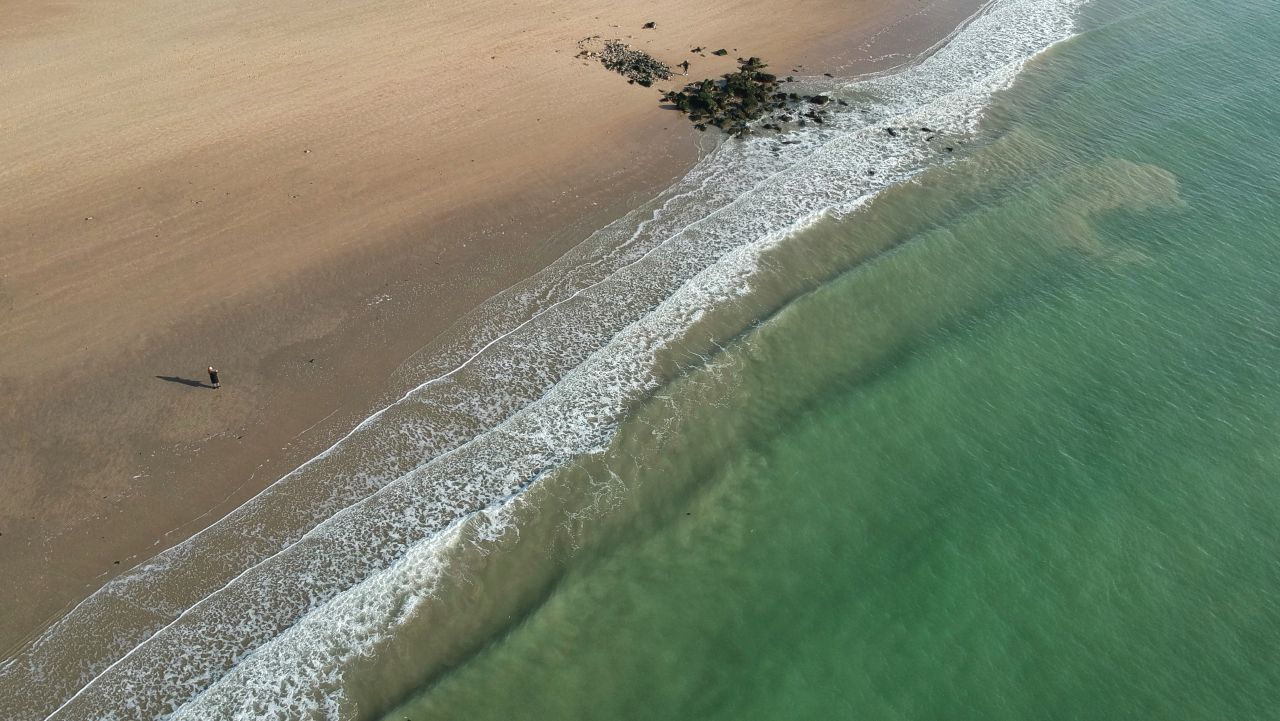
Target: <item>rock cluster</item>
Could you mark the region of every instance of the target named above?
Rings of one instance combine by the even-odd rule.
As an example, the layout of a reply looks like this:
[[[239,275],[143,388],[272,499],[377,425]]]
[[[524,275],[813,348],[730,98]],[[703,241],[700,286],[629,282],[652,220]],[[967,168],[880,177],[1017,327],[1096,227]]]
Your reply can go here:
[[[761,125],[761,128],[778,132],[783,130],[781,123],[795,122],[802,127],[809,121],[821,124],[825,121],[821,107],[832,101],[824,95],[805,96],[779,91],[779,78],[763,70],[768,66],[755,56],[747,59],[738,58],[739,71],[723,75],[720,79],[707,79],[686,85],[682,90],[666,92],[661,99],[687,115],[699,130],[706,130],[708,126],[714,126],[736,137],[751,133],[748,123],[768,116],[770,121]]]
[[[576,57],[587,59],[597,59],[606,68],[627,78],[629,82],[649,87],[657,80],[666,80],[672,76],[671,68],[645,52],[632,48],[619,40],[601,40],[597,35],[579,41],[578,46],[580,51]],[[603,42],[600,50],[592,49],[594,45]]]
[[[781,91],[781,83],[795,80],[789,76],[784,81],[764,70],[767,66],[758,56],[738,59],[738,71],[684,85],[683,89],[664,92],[660,99],[689,117],[699,131],[715,127],[735,137],[751,134],[753,121],[765,120],[754,124],[754,130],[782,133],[789,127],[805,127],[810,123],[825,124],[828,104],[848,105],[845,101],[822,95],[802,95]],[[671,79],[672,68],[648,54],[616,39],[605,40],[598,36],[590,36],[578,42],[578,59],[596,59],[606,68],[627,78],[629,83],[650,87],[655,81]],[[689,64],[687,60],[677,65],[688,75]],[[690,51],[705,57],[705,49],[699,46]],[[712,55],[728,54],[724,49],[711,51]],[[896,130],[888,129],[890,135],[896,135]]]

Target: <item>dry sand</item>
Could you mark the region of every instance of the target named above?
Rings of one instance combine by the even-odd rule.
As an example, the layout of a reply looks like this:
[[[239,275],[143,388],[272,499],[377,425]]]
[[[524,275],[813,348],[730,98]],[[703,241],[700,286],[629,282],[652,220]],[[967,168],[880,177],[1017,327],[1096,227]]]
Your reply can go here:
[[[0,583],[0,656],[117,572],[195,532],[321,448],[398,390],[387,381],[398,364],[485,298],[542,267],[596,226],[672,180],[697,158],[699,137],[682,117],[659,109],[658,94],[575,58],[575,42],[589,34],[623,38],[673,64],[689,58],[694,78],[726,72],[737,54],[765,56],[782,73],[803,62],[812,75],[892,62],[886,51],[924,48],[964,13],[951,2],[860,0],[606,2],[602,0],[508,1],[118,0],[78,1],[8,0],[0,30],[0,499],[0,572],[23,583]],[[191,385],[211,363],[222,368],[224,387],[217,391]],[[688,55],[694,45],[742,49],[723,59]]]

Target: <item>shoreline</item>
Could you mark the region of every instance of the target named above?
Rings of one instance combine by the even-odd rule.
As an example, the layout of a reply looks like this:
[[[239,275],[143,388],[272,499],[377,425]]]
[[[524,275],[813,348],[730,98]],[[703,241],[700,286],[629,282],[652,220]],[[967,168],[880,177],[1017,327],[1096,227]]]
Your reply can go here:
[[[229,307],[196,315],[191,325],[205,330],[196,344],[187,328],[143,335],[147,343],[111,363],[70,372],[71,380],[54,392],[40,388],[47,375],[39,372],[25,385],[5,372],[5,389],[19,398],[3,421],[7,430],[20,426],[23,410],[54,407],[76,417],[70,426],[36,426],[9,443],[36,443],[35,432],[54,427],[83,446],[81,465],[103,465],[105,479],[43,494],[28,489],[27,506],[44,508],[28,526],[6,517],[0,563],[7,569],[42,581],[40,588],[26,587],[4,602],[32,612],[10,616],[10,626],[0,628],[0,647],[13,651],[66,608],[121,569],[187,537],[309,457],[396,392],[384,387],[398,366],[476,304],[550,262],[583,235],[676,178],[695,159],[697,136],[673,115],[656,112],[656,100],[597,67],[588,68],[610,96],[644,95],[627,130],[628,144],[608,144],[621,159],[636,149],[665,150],[636,168],[596,157],[596,174],[562,166],[553,187],[576,177],[580,196],[552,218],[544,214],[548,193],[515,192],[508,203],[480,197],[436,226],[447,240],[422,249],[418,233],[345,252],[256,293],[250,292]],[[190,412],[210,396],[141,374],[116,390],[145,397],[128,399],[129,413],[117,418],[120,396],[83,400],[77,395],[100,384],[100,376],[119,378],[143,358],[169,372],[202,365],[184,345],[222,348],[248,325],[268,347],[241,351],[243,363],[217,360],[225,375],[216,410],[161,438],[149,435],[145,423]],[[507,226],[521,224],[522,263],[511,263],[503,225],[476,228],[476,217],[515,205]],[[32,462],[5,478],[58,483],[54,470]],[[455,277],[453,286],[430,288],[440,277],[434,263],[455,272],[479,271],[479,278]],[[406,254],[425,270],[394,281],[390,292],[382,290],[395,270],[406,266]],[[750,50],[770,59],[783,59],[762,40]],[[281,340],[276,334],[297,325],[301,315],[303,330]],[[33,534],[36,525],[58,529],[46,535]],[[590,145],[594,155],[609,155],[607,147]],[[104,434],[99,424],[107,417],[113,422]],[[345,273],[355,267],[358,282]],[[431,223],[419,218],[408,226]],[[276,312],[263,318],[264,306]]]
[[[471,628],[520,618],[518,596],[538,592],[520,587],[523,565],[503,552],[486,552],[487,542],[532,541],[532,552],[557,567],[556,545],[531,528],[539,525],[567,532],[587,520],[575,512],[575,493],[585,493],[587,504],[618,502],[631,509],[632,493],[604,491],[628,475],[599,457],[607,446],[635,462],[645,446],[614,426],[655,397],[687,366],[694,368],[776,303],[735,300],[760,294],[755,282],[769,273],[762,257],[788,243],[794,229],[813,227],[824,209],[850,208],[935,166],[924,157],[891,159],[904,142],[884,141],[879,122],[891,116],[904,126],[928,125],[969,136],[977,130],[974,113],[989,104],[993,90],[1010,84],[1029,58],[1018,41],[987,43],[994,25],[1023,29],[1039,48],[1055,41],[1036,32],[1063,33],[1072,21],[1049,3],[1007,3],[922,68],[867,82],[899,101],[872,102],[868,119],[853,110],[843,114],[834,136],[817,132],[786,173],[757,152],[769,142],[727,146],[668,191],[661,216],[647,208],[623,223],[626,229],[652,221],[662,227],[631,236],[607,234],[552,268],[548,277],[512,290],[540,310],[575,308],[580,312],[546,313],[538,328],[495,351],[499,362],[560,337],[592,350],[539,396],[479,437],[409,472],[374,468],[371,480],[387,483],[356,507],[329,518],[296,544],[262,564],[222,602],[236,607],[247,593],[263,607],[293,609],[298,605],[269,586],[269,577],[300,574],[308,578],[336,558],[369,563],[359,584],[321,598],[183,711],[193,719],[217,710],[245,714],[275,696],[277,679],[288,678],[294,688],[312,688],[344,678],[323,700],[289,694],[280,702],[293,709],[342,708],[376,686],[376,695],[398,696],[399,673],[457,666],[457,654],[493,635]],[[370,418],[373,428],[420,427],[459,387],[450,382],[423,386],[387,417]],[[567,322],[630,291],[639,299],[619,302],[620,327],[597,342],[562,333]],[[513,573],[488,573],[490,584],[478,580],[470,565],[451,562],[457,554],[478,556]],[[839,178],[869,161],[891,180],[842,184]],[[518,375],[556,368],[557,351],[546,348],[549,360],[508,366]],[[562,472],[579,477],[574,490],[535,493]],[[882,97],[878,90],[834,82],[847,98]],[[679,448],[686,442],[663,423],[640,423]],[[704,195],[693,190],[718,181],[746,191]],[[475,382],[508,365],[480,360],[481,373],[460,373]],[[588,271],[557,289],[555,280],[597,261],[606,269]],[[504,309],[523,305],[519,299],[488,314],[505,339]],[[179,639],[165,633],[147,644],[155,654]],[[349,554],[348,538],[367,538],[368,550]],[[762,227],[742,220],[759,212],[774,221]],[[837,188],[846,202],[833,206],[825,188]],[[541,510],[524,505],[538,495],[551,503]],[[1036,8],[1048,11],[1044,27],[1033,22]],[[789,197],[801,204],[772,214]],[[251,622],[236,629],[260,637]],[[343,467],[328,456],[319,462],[333,469]],[[341,455],[370,446],[355,441]],[[810,279],[803,262],[797,280]],[[530,509],[534,521],[516,519]],[[457,582],[454,603],[447,587]],[[861,137],[863,142],[826,142]],[[666,456],[680,464],[682,452]]]

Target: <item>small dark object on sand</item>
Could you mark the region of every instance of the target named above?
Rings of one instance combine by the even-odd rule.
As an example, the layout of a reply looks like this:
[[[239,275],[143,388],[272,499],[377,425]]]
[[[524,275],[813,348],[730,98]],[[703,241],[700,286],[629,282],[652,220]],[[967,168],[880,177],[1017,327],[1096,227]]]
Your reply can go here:
[[[896,131],[892,127],[888,127],[884,129],[890,137],[897,137],[898,135]]]
[[[645,23],[642,27],[642,29],[656,29],[656,22],[650,21]]]
[[[833,78],[834,76],[830,73],[823,73],[824,76]]]
[[[208,370],[208,374],[211,386],[216,389],[220,388],[219,371],[215,368],[209,365]]]
[[[868,169],[865,173],[869,176],[874,176],[877,172],[873,169]]]
[[[950,146],[945,147],[945,151],[949,153],[953,152],[954,148]]]
[[[689,67],[689,62],[686,60],[680,64],[680,66],[686,75],[687,74]]]
[[[728,50],[722,48],[712,52],[713,55],[720,56],[724,56],[728,54]]]

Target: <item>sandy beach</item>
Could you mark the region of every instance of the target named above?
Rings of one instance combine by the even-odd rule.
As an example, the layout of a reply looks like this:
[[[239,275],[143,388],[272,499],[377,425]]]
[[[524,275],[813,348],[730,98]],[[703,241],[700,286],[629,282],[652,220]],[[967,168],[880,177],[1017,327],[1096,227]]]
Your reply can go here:
[[[0,29],[0,489],[0,570],[18,582],[0,587],[0,657],[106,580],[200,529],[321,449],[403,389],[392,378],[398,366],[481,301],[541,268],[596,227],[667,184],[695,162],[706,138],[658,103],[658,95],[576,57],[578,39],[592,35],[621,38],[673,65],[689,59],[691,79],[723,74],[738,55],[761,55],[781,74],[845,74],[893,64],[938,40],[974,3],[859,2],[656,2],[623,6],[602,1],[419,3],[371,0],[333,4],[220,2],[57,3],[17,0]],[[202,387],[210,363],[222,369],[222,389]],[[730,49],[725,58],[691,56],[694,45]]]

